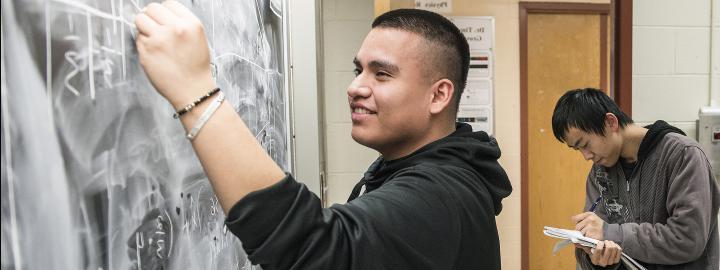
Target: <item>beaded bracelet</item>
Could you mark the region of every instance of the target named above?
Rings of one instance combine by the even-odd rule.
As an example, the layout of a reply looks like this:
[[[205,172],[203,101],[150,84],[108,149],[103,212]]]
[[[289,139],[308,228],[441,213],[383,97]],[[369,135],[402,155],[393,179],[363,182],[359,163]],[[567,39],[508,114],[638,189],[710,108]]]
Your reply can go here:
[[[215,88],[204,95],[198,98],[194,101],[176,112],[173,116],[174,119],[177,119],[184,114],[192,110],[193,108],[201,103],[208,98],[220,91],[220,88]]]

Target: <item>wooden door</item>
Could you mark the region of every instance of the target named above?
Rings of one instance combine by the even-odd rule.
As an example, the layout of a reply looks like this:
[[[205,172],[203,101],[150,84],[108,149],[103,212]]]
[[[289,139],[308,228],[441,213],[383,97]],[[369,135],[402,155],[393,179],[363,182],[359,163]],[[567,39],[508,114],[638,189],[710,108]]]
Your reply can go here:
[[[555,104],[561,95],[570,89],[590,87],[607,89],[608,83],[608,18],[607,13],[573,12],[567,11],[556,13],[531,12],[526,14],[525,55],[523,89],[523,116],[523,176],[524,256],[527,261],[523,263],[524,269],[542,270],[575,269],[574,251],[572,247],[567,247],[553,257],[552,252],[556,239],[545,236],[542,231],[544,225],[564,228],[574,228],[570,217],[583,211],[586,177],[592,164],[584,160],[579,152],[573,150],[556,140],[552,133],[551,118]]]

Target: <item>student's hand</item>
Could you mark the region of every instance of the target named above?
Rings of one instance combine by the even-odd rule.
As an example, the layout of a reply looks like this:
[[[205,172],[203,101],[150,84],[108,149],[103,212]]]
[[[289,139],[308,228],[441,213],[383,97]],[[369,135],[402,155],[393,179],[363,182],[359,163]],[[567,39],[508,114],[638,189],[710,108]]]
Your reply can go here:
[[[136,42],[139,55],[139,60],[152,84],[176,109],[183,107],[215,87],[210,68],[209,50],[202,23],[191,11],[176,1],[166,1],[161,4],[151,3],[140,13],[136,15],[135,21],[138,31]]]
[[[585,212],[572,217],[572,222],[576,223],[575,230],[582,232],[584,236],[592,238],[599,240],[604,240],[603,233],[603,229],[604,221],[593,212]]]
[[[616,264],[620,262],[622,254],[622,248],[614,242],[609,240],[599,241],[595,248],[592,249],[587,247],[576,245],[576,247],[583,249],[589,256],[593,264],[603,267]]]

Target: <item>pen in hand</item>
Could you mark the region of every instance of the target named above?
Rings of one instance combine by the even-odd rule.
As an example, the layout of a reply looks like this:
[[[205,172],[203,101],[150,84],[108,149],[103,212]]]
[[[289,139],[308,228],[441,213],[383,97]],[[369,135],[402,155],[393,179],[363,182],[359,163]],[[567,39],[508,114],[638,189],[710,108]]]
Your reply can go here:
[[[597,206],[602,199],[602,196],[598,196],[598,197],[594,202],[588,211],[590,212],[594,212]]]

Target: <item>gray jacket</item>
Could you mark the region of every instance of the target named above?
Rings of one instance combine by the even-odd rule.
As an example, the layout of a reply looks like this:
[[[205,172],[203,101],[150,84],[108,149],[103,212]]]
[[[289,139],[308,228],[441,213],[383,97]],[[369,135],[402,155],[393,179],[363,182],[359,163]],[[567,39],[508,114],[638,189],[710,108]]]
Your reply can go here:
[[[604,226],[604,238],[618,243],[626,254],[640,262],[649,269],[697,269],[718,270],[720,257],[718,230],[718,207],[720,203],[720,190],[714,178],[706,155],[695,141],[683,135],[675,133],[670,133],[658,138],[657,142],[643,159],[639,159],[630,177],[626,177],[620,162],[610,168],[594,165],[591,170],[586,183],[586,201],[584,210],[588,209],[598,196],[604,197],[594,212],[606,222]],[[604,269],[592,265],[587,255],[578,250],[577,255],[579,265],[584,269]],[[615,265],[609,269],[622,269],[621,265]]]

